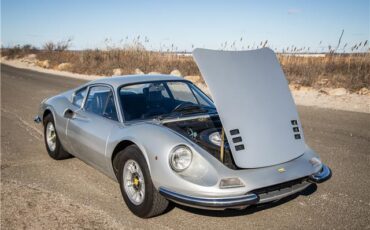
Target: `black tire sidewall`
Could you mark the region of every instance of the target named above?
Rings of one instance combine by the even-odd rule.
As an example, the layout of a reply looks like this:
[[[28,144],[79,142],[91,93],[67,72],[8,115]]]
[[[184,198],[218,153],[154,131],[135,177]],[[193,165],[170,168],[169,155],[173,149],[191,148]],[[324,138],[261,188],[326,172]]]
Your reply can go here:
[[[117,157],[118,163],[117,161],[118,169],[118,178],[122,195],[126,204],[131,211],[136,215],[145,219],[152,209],[153,203],[153,193],[156,192],[152,182],[149,170],[145,159],[141,152],[137,146],[131,145],[133,146],[129,146],[122,151],[118,153]],[[136,161],[139,165],[142,171],[144,177],[145,185],[145,192],[144,201],[140,205],[136,205],[132,203],[128,197],[124,188],[123,177],[123,171],[125,163],[130,159]]]
[[[58,154],[60,150],[60,143],[58,138],[58,134],[57,133],[53,116],[50,114],[44,118],[44,140],[47,151],[50,157],[54,159],[58,159]],[[46,133],[47,125],[50,121],[53,124],[56,136],[56,146],[54,151],[51,151],[49,148],[47,141]]]

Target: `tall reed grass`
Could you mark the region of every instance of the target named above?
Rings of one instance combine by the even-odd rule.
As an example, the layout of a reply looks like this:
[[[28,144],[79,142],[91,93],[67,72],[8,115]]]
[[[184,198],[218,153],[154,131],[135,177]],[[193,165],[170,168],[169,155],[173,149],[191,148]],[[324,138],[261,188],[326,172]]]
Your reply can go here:
[[[10,58],[20,58],[32,53],[37,55],[37,60],[48,60],[50,63],[50,68],[55,68],[62,63],[71,63],[69,71],[77,73],[111,76],[113,69],[120,68],[123,74],[133,74],[137,68],[146,73],[151,72],[157,72],[167,74],[176,69],[180,71],[183,76],[194,75],[201,75],[197,66],[191,56],[177,52],[178,48],[173,44],[166,46],[162,46],[160,50],[156,51],[149,51],[145,49],[139,35],[128,45],[117,46],[106,39],[106,44],[107,48],[103,50],[98,49],[77,51],[68,50],[72,41],[61,42],[55,43],[49,42],[44,45],[43,49],[38,49],[29,45],[1,49],[1,55]],[[370,88],[370,55],[368,41],[361,42],[351,47],[346,44],[340,48],[340,40],[336,47],[328,46],[326,52],[318,56],[310,55],[311,51],[310,47],[300,47],[290,46],[283,49],[278,54],[279,59],[285,73],[290,83],[296,84],[304,86],[321,87],[342,87],[354,91],[358,90],[364,87]],[[264,47],[268,47],[268,41],[262,41],[258,44],[243,46],[243,37],[239,41],[225,42],[220,45],[220,50],[229,50],[252,49]],[[341,50],[350,49],[351,53],[338,52]],[[145,37],[143,43],[149,43],[149,39]]]

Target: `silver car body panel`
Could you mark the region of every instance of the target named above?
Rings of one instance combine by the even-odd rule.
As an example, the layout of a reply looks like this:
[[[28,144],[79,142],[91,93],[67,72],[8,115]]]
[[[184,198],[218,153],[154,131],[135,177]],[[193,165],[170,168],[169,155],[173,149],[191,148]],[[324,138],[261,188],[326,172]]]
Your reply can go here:
[[[232,147],[231,149],[236,165],[242,168],[253,168],[270,166],[289,161],[302,155],[306,149],[301,125],[296,108],[283,72],[273,51],[267,48],[257,50],[245,51],[218,51],[202,49],[197,49],[192,53],[209,88],[229,142]],[[243,142],[233,143],[233,138],[241,136]],[[232,130],[239,130],[239,134],[231,135]],[[298,127],[299,132],[294,132],[292,127]],[[292,125],[291,121],[296,121],[298,125]],[[236,146],[244,146],[239,151]],[[299,135],[299,139],[295,139],[295,135]]]
[[[310,148],[306,146],[301,156],[284,163],[262,168],[233,170],[227,167],[201,147],[194,142],[162,124],[167,121],[149,120],[143,120],[135,122],[124,122],[122,117],[117,121],[110,120],[104,117],[100,117],[72,104],[72,99],[75,92],[83,87],[99,84],[106,84],[113,88],[116,106],[119,102],[118,91],[121,85],[152,81],[185,81],[181,78],[172,76],[154,75],[144,75],[140,76],[126,76],[107,78],[89,82],[82,86],[47,99],[41,103],[37,121],[42,120],[46,112],[51,112],[54,118],[57,134],[64,148],[73,155],[102,172],[112,179],[117,181],[112,164],[112,158],[116,148],[121,142],[130,142],[138,146],[146,160],[154,186],[159,189],[182,195],[182,197],[200,197],[207,200],[222,198],[234,201],[234,197],[244,197],[249,191],[297,179],[311,176],[318,173],[322,170],[323,165],[313,165],[309,160],[317,156]],[[186,145],[193,151],[193,159],[190,167],[181,173],[175,172],[170,166],[169,161],[171,149],[179,145]],[[219,186],[221,179],[238,177],[244,185],[243,187],[223,189]],[[77,114],[72,118],[67,118],[63,115],[68,108]],[[117,106],[118,114],[122,116],[121,106]],[[279,172],[280,168],[284,168],[284,172]]]

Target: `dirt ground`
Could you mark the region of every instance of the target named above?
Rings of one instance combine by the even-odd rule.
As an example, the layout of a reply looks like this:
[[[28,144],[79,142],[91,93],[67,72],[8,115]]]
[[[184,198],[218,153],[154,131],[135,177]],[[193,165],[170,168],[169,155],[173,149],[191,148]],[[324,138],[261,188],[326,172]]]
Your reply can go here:
[[[61,229],[74,228],[78,228],[82,227],[88,229],[121,229],[125,227],[120,225],[111,217],[102,211],[92,209],[88,206],[77,203],[61,194],[56,194],[41,188],[36,184],[23,184],[19,181],[3,180],[1,184],[2,221],[1,225],[8,228],[15,229],[41,229],[56,228]],[[23,198],[27,198],[25,201]]]

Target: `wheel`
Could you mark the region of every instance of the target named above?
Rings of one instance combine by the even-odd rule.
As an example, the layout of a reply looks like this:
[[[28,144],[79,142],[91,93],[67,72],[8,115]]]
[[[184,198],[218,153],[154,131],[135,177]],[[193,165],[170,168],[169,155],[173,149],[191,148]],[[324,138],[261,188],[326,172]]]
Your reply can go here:
[[[54,119],[51,113],[44,118],[44,139],[47,151],[50,157],[56,160],[60,160],[65,159],[71,157],[69,153],[64,150],[59,140],[55,127]]]
[[[169,203],[156,189],[153,184],[146,161],[139,148],[135,145],[131,145],[118,153],[114,160],[114,164],[118,170],[117,177],[119,182],[122,195],[125,202],[131,212],[140,217],[145,218],[156,216],[163,213],[166,209]]]

